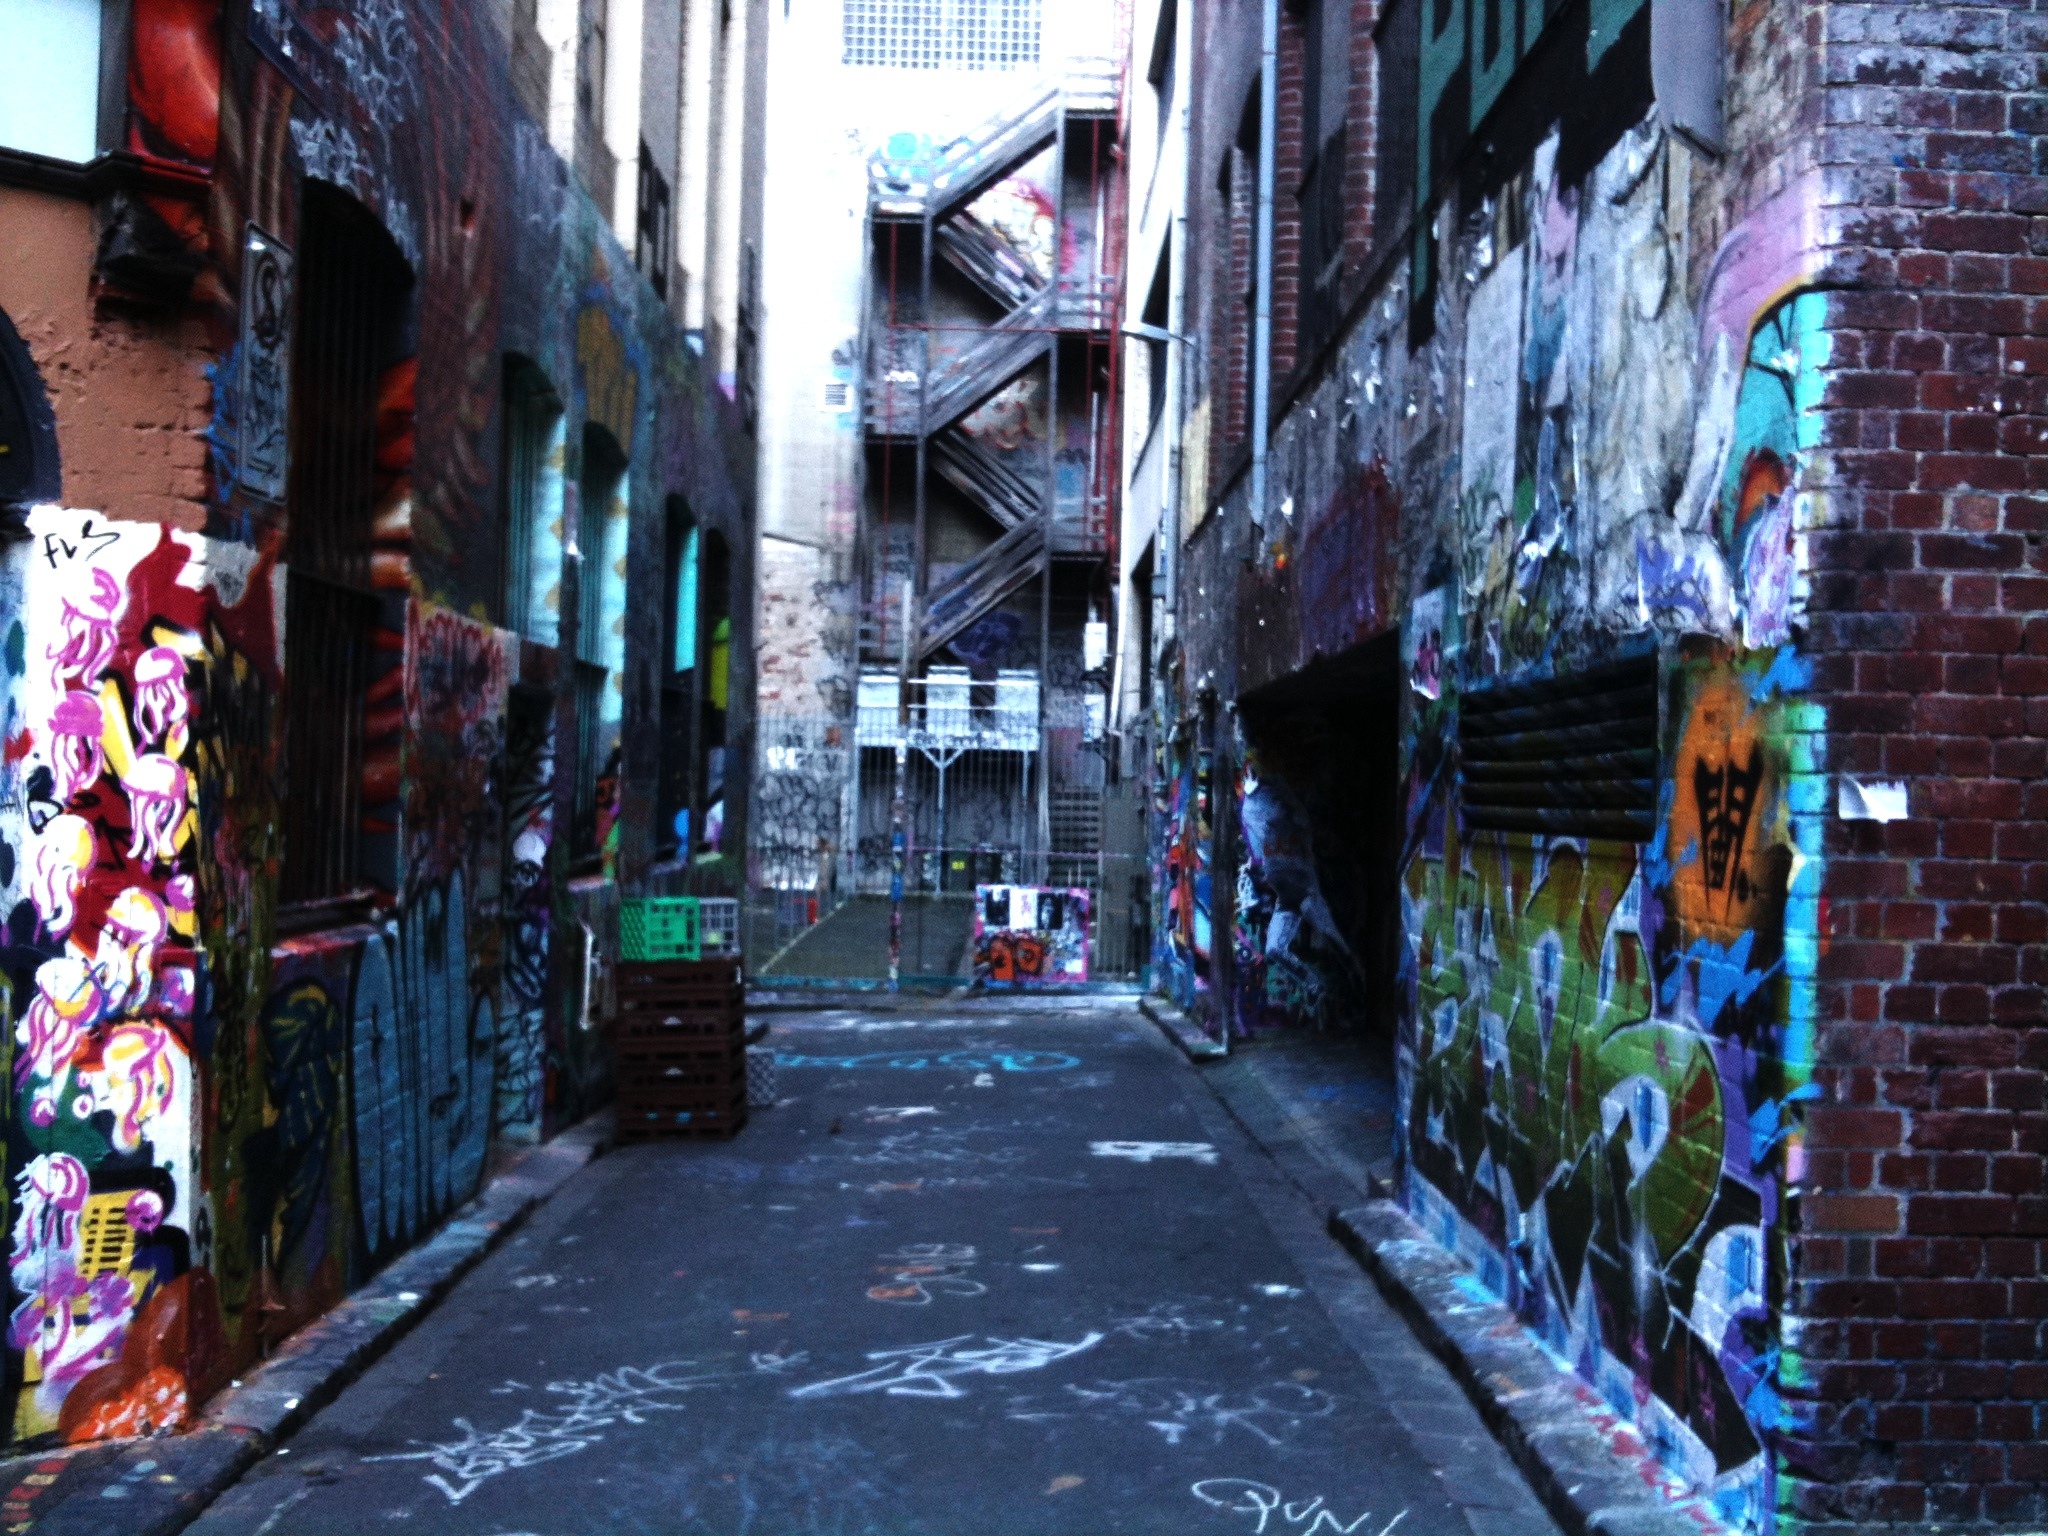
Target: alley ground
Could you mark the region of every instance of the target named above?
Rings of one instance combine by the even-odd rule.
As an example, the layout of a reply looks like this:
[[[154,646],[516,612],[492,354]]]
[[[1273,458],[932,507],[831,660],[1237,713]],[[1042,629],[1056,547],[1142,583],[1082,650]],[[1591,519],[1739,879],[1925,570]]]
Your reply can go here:
[[[498,1536],[796,1536],[1009,1536],[1013,1533],[1238,1533],[1242,1536],[1538,1536],[1555,1528],[1449,1377],[1324,1231],[1319,1217],[1151,1025],[1125,1005],[946,1012],[778,1014],[782,1102],[731,1142],[626,1146],[594,1162],[461,1284],[420,1327],[191,1527],[200,1536],[347,1536],[396,1529]]]

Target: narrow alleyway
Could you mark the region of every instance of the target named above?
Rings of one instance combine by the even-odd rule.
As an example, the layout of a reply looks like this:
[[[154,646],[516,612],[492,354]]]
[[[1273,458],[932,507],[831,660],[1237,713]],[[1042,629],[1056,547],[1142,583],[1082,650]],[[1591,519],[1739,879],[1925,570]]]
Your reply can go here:
[[[1555,1529],[1456,1387],[1177,1053],[1128,1005],[1002,1010],[972,1005],[947,1011],[785,1014],[774,1024],[784,1101],[731,1142],[627,1146],[595,1162],[465,1281],[413,1334],[191,1528],[202,1536],[348,1536],[391,1527],[492,1536],[646,1532],[669,1536],[1172,1532],[1530,1536]]]

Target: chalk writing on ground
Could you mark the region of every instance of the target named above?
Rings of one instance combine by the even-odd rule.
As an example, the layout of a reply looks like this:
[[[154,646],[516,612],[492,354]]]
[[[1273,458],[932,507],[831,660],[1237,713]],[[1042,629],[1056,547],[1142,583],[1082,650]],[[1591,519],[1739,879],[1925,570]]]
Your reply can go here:
[[[1013,1396],[1005,1416],[1021,1422],[1053,1422],[1077,1419],[1134,1418],[1160,1433],[1168,1445],[1178,1446],[1190,1435],[1204,1435],[1214,1444],[1221,1444],[1233,1429],[1244,1431],[1269,1447],[1277,1447],[1302,1421],[1329,1417],[1336,1409],[1335,1399],[1326,1392],[1294,1382],[1278,1381],[1242,1391],[1220,1391],[1205,1383],[1178,1378],[1160,1377],[1066,1385],[1060,1392]]]
[[[698,1371],[693,1361],[672,1361],[644,1368],[626,1367],[583,1381],[550,1382],[544,1390],[554,1399],[546,1408],[526,1408],[514,1423],[496,1431],[479,1430],[466,1416],[451,1421],[461,1436],[450,1441],[420,1444],[417,1450],[362,1458],[366,1462],[425,1461],[438,1469],[423,1476],[457,1506],[493,1477],[580,1452],[603,1440],[605,1431],[618,1425],[644,1425],[652,1414],[681,1411],[689,1392],[759,1374],[779,1374],[802,1362],[803,1356],[755,1355],[748,1370]]]
[[[870,1300],[899,1305],[929,1305],[935,1295],[969,1297],[985,1294],[987,1287],[965,1273],[978,1260],[975,1248],[970,1245],[935,1243],[906,1244],[893,1253],[882,1255],[877,1269],[889,1277],[884,1282],[868,1287],[866,1294]]]
[[[1328,1506],[1323,1496],[1291,1501],[1270,1485],[1246,1479],[1223,1478],[1198,1481],[1191,1486],[1192,1494],[1206,1504],[1229,1513],[1257,1517],[1252,1536],[1263,1536],[1268,1530],[1293,1536],[1388,1536],[1407,1518],[1405,1508],[1384,1524],[1373,1529],[1374,1514],[1370,1510],[1345,1523]]]
[[[790,1396],[796,1399],[884,1392],[896,1396],[954,1399],[967,1395],[956,1383],[958,1379],[978,1375],[994,1376],[1034,1371],[1094,1348],[1106,1335],[1092,1331],[1074,1342],[988,1337],[983,1347],[973,1347],[973,1334],[928,1343],[866,1353],[866,1358],[880,1363],[866,1371],[792,1389]]]
[[[1219,1159],[1214,1145],[1207,1143],[1155,1141],[1091,1141],[1090,1150],[1093,1156],[1124,1159],[1145,1164],[1160,1160],[1190,1160],[1205,1166],[1214,1166]]]

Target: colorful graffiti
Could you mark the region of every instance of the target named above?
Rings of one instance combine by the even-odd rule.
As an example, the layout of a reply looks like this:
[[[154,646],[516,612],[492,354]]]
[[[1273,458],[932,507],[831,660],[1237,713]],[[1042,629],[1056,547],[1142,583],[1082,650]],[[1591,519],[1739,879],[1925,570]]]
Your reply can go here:
[[[972,937],[976,979],[986,985],[1004,987],[1083,982],[1089,979],[1091,896],[1086,889],[994,884],[976,886]]]
[[[1776,1304],[1786,1276],[1785,1160],[1805,1098],[1821,795],[1809,744],[1823,725],[1799,651],[1801,531],[1812,519],[1800,488],[1825,356],[1825,296],[1798,292],[1771,303],[1735,343],[1697,336],[1671,289],[1683,248],[1642,188],[1665,145],[1637,131],[1575,189],[1556,178],[1553,147],[1537,155],[1524,242],[1477,281],[1462,321],[1433,345],[1468,353],[1510,340],[1523,365],[1513,391],[1467,379],[1457,515],[1455,582],[1440,553],[1416,560],[1416,594],[1404,630],[1404,1018],[1400,1054],[1403,1193],[1415,1219],[1465,1258],[1675,1471],[1739,1529],[1768,1530],[1774,1506],[1773,1436],[1787,1425]],[[1655,836],[1646,844],[1466,829],[1460,820],[1457,740],[1460,693],[1482,679],[1569,674],[1616,634],[1661,631],[1664,710]],[[1612,322],[1594,296],[1620,291],[1635,303],[1633,326]],[[1643,502],[1649,484],[1676,505]]]
[[[18,1353],[22,1389],[14,1404],[13,1433],[86,1438],[122,1427],[166,1428],[179,1423],[203,1385],[157,1359],[151,1340],[195,1295],[188,1273],[206,1257],[214,1222],[194,1136],[200,1057],[205,1053],[204,962],[198,934],[204,825],[197,776],[217,760],[195,741],[226,648],[208,581],[208,540],[41,506],[29,514],[30,541],[14,548],[20,600],[7,643],[6,801],[25,812],[9,829],[27,842],[13,859],[22,898],[9,911],[6,958],[14,1009],[8,1155],[11,1200],[9,1345]]]
[[[1163,910],[1155,929],[1154,966],[1166,990],[1191,1017],[1203,1016],[1212,985],[1212,919],[1214,838],[1212,796],[1213,752],[1178,736],[1158,752],[1153,823],[1159,843],[1155,857],[1155,887]]]
[[[1263,773],[1256,749],[1246,749],[1237,777],[1237,819],[1240,841],[1233,912],[1234,1008],[1239,1030],[1288,1025],[1322,1028],[1339,1028],[1360,1016],[1364,973],[1324,897],[1316,870],[1307,820],[1280,783]]]

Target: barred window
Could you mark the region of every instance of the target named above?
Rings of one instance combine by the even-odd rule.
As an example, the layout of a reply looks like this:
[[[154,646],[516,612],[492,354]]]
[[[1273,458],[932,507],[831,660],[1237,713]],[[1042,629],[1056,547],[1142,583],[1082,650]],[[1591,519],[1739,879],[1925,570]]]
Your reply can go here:
[[[855,66],[925,69],[1008,70],[1039,63],[1041,0],[843,0],[843,64]]]

